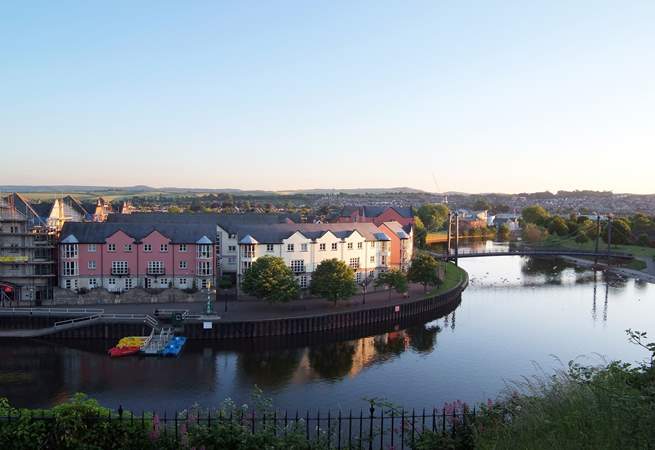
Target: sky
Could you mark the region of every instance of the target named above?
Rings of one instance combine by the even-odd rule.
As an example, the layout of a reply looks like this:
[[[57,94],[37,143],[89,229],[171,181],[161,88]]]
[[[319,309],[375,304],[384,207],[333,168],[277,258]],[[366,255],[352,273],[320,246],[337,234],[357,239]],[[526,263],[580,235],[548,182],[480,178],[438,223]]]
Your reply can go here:
[[[518,192],[569,189],[593,189],[655,194],[655,1],[641,1],[355,1],[146,1],[74,2],[62,0],[0,3],[0,184],[138,185],[272,190],[408,186],[429,191]]]

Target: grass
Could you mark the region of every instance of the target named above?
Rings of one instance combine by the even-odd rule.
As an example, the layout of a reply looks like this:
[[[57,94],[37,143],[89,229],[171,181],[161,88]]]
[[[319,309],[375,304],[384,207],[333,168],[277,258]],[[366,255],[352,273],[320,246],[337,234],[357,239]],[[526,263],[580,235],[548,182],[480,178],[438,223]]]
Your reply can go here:
[[[452,263],[447,263],[447,267],[445,273],[445,278],[443,283],[429,292],[429,295],[436,295],[444,293],[453,288],[465,277],[466,273],[464,270]]]
[[[622,266],[622,267],[634,270],[642,271],[647,268],[647,263],[644,261],[640,259],[634,259],[629,262],[623,265]]]
[[[565,248],[591,251],[595,251],[595,241],[591,240],[585,243],[577,243],[573,237],[563,238],[552,235],[542,242],[542,244],[547,246]],[[630,253],[636,256],[655,257],[655,248],[632,245],[612,245],[611,249],[616,251]],[[607,244],[602,241],[599,244],[599,250],[603,251],[607,249]]]
[[[430,244],[446,242],[447,240],[447,232],[445,231],[441,231],[437,232],[431,232],[427,234],[426,239],[426,244]]]

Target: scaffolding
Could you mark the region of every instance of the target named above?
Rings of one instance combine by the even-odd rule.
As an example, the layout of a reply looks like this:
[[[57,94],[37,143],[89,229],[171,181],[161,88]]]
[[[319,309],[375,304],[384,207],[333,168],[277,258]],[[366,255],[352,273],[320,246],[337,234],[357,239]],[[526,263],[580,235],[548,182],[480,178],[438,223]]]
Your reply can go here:
[[[14,291],[13,301],[24,303],[31,303],[38,305],[45,301],[51,300],[53,295],[53,288],[56,282],[56,266],[55,251],[56,229],[48,226],[37,214],[26,199],[15,193],[4,198],[0,196],[0,283],[13,287]],[[19,203],[23,212],[19,210],[17,203]]]

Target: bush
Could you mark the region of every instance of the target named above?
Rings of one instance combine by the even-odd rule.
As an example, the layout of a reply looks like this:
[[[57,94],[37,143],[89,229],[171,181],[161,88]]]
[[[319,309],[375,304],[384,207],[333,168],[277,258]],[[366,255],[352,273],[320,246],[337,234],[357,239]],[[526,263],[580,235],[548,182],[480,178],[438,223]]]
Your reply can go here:
[[[582,231],[578,233],[575,239],[575,242],[582,244],[589,242],[589,238],[585,232],[583,231]]]

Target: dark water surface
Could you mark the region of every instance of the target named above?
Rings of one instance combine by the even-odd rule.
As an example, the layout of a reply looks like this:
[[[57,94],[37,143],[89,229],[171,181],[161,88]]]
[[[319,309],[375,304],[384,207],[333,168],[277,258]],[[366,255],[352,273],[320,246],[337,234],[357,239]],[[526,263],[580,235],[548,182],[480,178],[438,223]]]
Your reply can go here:
[[[62,344],[20,341],[0,341],[0,397],[7,396],[13,404],[24,406],[48,406],[64,401],[76,392],[85,392],[107,406],[134,409],[179,410],[195,404],[214,407],[227,397],[246,404],[254,385],[258,385],[280,408],[365,408],[364,398],[383,397],[404,407],[431,408],[456,399],[474,403],[496,397],[509,381],[559,368],[571,359],[594,364],[606,359],[641,360],[647,357],[640,349],[628,343],[624,330],[630,327],[655,334],[655,286],[630,279],[622,279],[574,267],[560,260],[540,260],[510,256],[506,257],[462,259],[460,265],[470,273],[471,283],[458,306],[425,323],[398,326],[398,330],[362,330],[358,335],[258,341],[228,345],[200,343],[190,344],[178,359],[140,358],[110,359],[104,352],[113,343]]]

